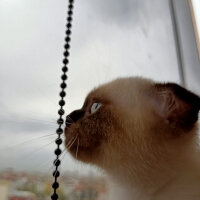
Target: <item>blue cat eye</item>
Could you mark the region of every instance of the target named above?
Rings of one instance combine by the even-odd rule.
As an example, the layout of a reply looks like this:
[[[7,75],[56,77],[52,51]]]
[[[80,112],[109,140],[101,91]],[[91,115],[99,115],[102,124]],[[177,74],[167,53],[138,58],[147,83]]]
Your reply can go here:
[[[101,103],[96,103],[96,102],[92,104],[91,109],[91,114],[95,113],[102,105]]]

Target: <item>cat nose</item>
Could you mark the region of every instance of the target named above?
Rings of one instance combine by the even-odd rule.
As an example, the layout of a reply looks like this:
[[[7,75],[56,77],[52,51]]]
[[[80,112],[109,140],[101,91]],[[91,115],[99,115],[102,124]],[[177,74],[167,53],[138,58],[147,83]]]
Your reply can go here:
[[[72,112],[68,115],[67,114],[66,121],[67,122],[65,122],[67,127],[68,127],[73,123],[74,123],[84,116],[85,112],[84,110],[80,109],[78,110],[76,110]]]

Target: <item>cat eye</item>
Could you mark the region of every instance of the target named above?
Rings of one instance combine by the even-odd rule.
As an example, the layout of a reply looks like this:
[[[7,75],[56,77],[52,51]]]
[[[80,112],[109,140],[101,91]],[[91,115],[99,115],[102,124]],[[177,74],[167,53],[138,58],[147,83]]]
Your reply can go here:
[[[91,114],[95,113],[102,105],[101,103],[93,103],[93,104],[91,108]]]

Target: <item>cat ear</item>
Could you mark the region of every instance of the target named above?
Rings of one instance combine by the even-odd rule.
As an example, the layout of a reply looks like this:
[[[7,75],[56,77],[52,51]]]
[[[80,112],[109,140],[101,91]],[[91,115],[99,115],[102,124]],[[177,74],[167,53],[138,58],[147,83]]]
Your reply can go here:
[[[184,128],[188,128],[188,129],[192,128],[195,123],[198,119],[198,113],[200,109],[200,98],[196,95],[180,86],[174,83],[169,83],[165,84],[155,84],[155,87],[156,91],[154,95],[154,102],[158,113],[167,123]]]

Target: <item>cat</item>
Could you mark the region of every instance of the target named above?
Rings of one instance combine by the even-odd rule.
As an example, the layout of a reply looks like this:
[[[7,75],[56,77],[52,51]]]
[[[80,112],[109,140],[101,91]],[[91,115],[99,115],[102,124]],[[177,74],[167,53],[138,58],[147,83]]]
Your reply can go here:
[[[119,187],[125,193],[117,195],[112,199],[135,200],[200,200],[200,156],[198,140],[198,127],[197,123],[200,106],[200,98],[196,95],[180,86],[174,83],[157,83],[149,79],[137,77],[130,77],[128,78],[119,78],[113,81],[100,86],[91,91],[86,98],[82,108],[74,111],[67,116],[65,134],[66,142],[66,147],[72,156],[78,160],[87,163],[97,166],[105,171]]]

